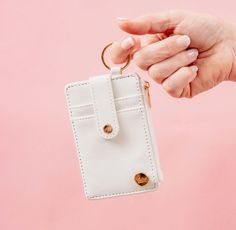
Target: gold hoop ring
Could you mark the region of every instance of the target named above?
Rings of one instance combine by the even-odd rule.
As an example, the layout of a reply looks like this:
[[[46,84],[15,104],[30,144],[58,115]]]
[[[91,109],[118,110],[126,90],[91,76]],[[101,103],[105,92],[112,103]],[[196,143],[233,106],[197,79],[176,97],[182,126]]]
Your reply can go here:
[[[102,62],[106,68],[110,70],[111,69],[109,65],[108,66],[105,60],[105,57],[104,56],[107,49],[108,48],[114,43],[110,43],[104,47],[101,54],[101,58]],[[129,64],[130,62],[130,54],[127,59],[127,61],[124,66],[121,67],[121,70],[125,69]]]

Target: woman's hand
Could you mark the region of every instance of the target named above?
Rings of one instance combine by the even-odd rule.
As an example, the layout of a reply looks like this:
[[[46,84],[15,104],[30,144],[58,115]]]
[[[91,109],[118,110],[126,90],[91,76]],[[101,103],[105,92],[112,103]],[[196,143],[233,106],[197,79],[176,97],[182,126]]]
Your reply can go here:
[[[115,42],[111,48],[111,55],[113,62],[117,64],[125,62],[128,56],[131,55],[135,63],[142,69],[148,71],[149,75],[157,82],[161,84],[166,91],[171,95],[175,97],[185,97],[190,98],[215,86],[225,80],[229,80],[236,81],[236,56],[235,52],[236,48],[236,26],[213,16],[192,13],[175,10],[162,13],[142,16],[134,19],[128,19],[120,18],[118,21],[119,27],[123,30],[132,35],[119,42]]]

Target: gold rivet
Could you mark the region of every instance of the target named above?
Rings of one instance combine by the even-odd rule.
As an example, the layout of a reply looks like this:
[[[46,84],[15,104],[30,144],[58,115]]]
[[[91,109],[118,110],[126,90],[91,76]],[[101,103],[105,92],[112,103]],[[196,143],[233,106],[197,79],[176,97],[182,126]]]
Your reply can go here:
[[[147,184],[149,180],[149,178],[143,173],[138,173],[137,175],[136,173],[134,180],[135,178],[136,183],[141,186],[143,186]]]
[[[113,129],[111,125],[109,124],[105,125],[103,128],[104,132],[109,134],[110,133],[114,130]]]

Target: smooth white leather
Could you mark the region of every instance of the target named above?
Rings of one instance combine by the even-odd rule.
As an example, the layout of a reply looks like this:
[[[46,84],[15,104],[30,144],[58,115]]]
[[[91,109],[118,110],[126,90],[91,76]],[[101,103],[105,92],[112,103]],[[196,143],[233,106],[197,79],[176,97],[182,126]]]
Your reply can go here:
[[[112,81],[110,76],[106,75],[98,77],[91,77],[89,81],[90,85],[90,89],[92,98],[92,101],[97,127],[98,132],[103,138],[108,139],[114,138],[118,133],[119,132],[119,128],[116,109],[115,106],[114,97],[112,87]],[[107,123],[113,127],[113,131],[109,134],[104,132],[103,128]]]
[[[153,191],[159,184],[162,179],[162,174],[160,166],[158,152],[155,141],[150,112],[144,87],[144,82],[136,73],[123,75],[115,74],[114,76],[110,74],[100,76],[92,77],[87,81],[77,82],[68,84],[65,89],[68,107],[76,145],[86,197],[90,199],[95,199]],[[149,178],[149,182],[144,186],[140,186],[134,181],[134,175],[140,172],[145,173]],[[104,125],[110,123],[114,128],[114,133],[108,134],[104,134],[102,129]]]

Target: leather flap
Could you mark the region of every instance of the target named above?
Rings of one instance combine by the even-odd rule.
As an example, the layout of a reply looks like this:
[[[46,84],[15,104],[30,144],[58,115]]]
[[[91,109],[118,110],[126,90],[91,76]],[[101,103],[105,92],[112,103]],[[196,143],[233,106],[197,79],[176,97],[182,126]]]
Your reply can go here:
[[[111,139],[115,137],[118,133],[119,132],[119,128],[116,109],[115,106],[113,91],[112,86],[112,80],[110,75],[101,75],[103,76],[90,77],[89,81],[90,83],[90,88],[96,122],[99,135],[106,139]]]

